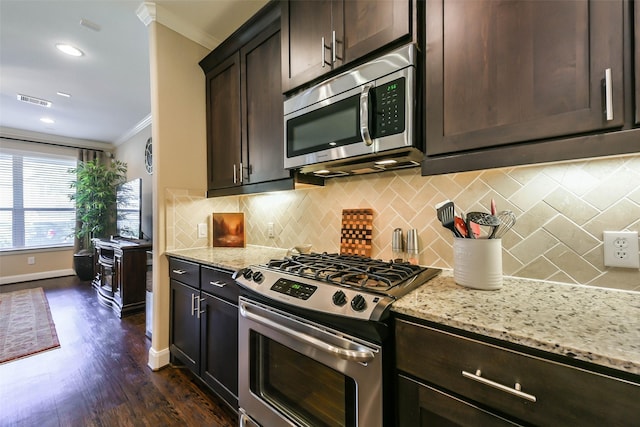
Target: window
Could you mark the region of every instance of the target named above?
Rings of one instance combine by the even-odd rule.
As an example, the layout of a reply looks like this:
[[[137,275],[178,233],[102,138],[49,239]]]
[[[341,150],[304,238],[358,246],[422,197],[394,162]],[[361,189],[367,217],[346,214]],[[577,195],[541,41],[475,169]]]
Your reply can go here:
[[[73,192],[69,185],[76,177],[67,171],[77,165],[73,150],[61,150],[65,154],[53,153],[59,150],[52,150],[45,147],[46,152],[11,148],[20,144],[8,144],[3,141],[0,150],[0,250],[37,248],[73,245],[73,236],[75,228],[75,206],[68,196]],[[34,145],[25,143],[25,147]]]

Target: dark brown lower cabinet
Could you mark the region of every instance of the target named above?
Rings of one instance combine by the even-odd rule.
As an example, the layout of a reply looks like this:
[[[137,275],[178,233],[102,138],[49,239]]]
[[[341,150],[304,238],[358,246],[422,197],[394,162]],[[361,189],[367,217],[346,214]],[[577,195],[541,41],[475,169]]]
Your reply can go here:
[[[479,425],[487,427],[512,426],[519,425],[452,395],[399,374],[398,383],[399,410],[398,415],[399,427],[452,427],[474,425]]]
[[[201,340],[200,376],[211,388],[235,409],[237,409],[238,379],[238,305],[232,303],[204,292],[200,295],[205,299],[202,304]]]
[[[640,378],[629,373],[596,368],[591,369],[561,357],[518,346],[518,350],[505,347],[488,338],[438,329],[438,325],[426,325],[412,319],[396,319],[396,361],[398,373],[398,418],[400,426],[484,426],[521,425],[586,426],[636,426],[640,417]]]
[[[170,341],[171,363],[184,365],[188,368],[236,411],[238,406],[238,353],[237,349],[238,337],[238,287],[228,271],[171,258],[170,264]],[[199,270],[193,270],[193,266],[198,266]],[[180,277],[185,283],[173,277]]]

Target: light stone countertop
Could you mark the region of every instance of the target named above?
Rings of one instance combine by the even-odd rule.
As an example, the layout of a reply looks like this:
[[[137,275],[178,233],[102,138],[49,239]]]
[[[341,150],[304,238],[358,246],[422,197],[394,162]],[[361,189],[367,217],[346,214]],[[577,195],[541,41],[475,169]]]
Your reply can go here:
[[[586,286],[538,281],[504,276],[502,288],[494,291],[469,289],[455,284],[451,271],[446,270],[438,276],[394,303],[392,310],[396,312],[509,342],[640,375],[640,293]]]
[[[491,291],[470,289],[455,284],[450,270],[444,270],[439,276],[395,302],[392,307],[392,311],[509,342],[640,375],[640,292],[613,290],[601,288],[539,281],[504,276],[502,289]],[[245,248],[203,248],[167,251],[166,255],[226,269],[235,270],[254,264],[262,264],[270,260],[284,257],[288,251],[284,249],[249,245]]]
[[[189,249],[171,250],[166,251],[166,255],[201,263],[230,270],[237,270],[255,264],[262,264],[272,259],[282,259],[287,253],[287,249],[247,245],[247,248],[241,248],[209,247]]]

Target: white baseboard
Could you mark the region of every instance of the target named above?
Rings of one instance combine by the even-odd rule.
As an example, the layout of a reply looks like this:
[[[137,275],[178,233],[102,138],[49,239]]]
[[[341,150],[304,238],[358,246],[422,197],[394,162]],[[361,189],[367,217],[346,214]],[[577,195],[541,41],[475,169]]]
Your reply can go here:
[[[33,273],[19,275],[9,276],[0,277],[0,285],[16,283],[37,280],[47,279],[66,276],[75,275],[75,271],[72,269],[66,269],[60,270],[48,271]]]
[[[158,370],[165,366],[169,365],[170,361],[170,352],[168,347],[157,352],[152,346],[149,350],[148,365],[153,371]]]

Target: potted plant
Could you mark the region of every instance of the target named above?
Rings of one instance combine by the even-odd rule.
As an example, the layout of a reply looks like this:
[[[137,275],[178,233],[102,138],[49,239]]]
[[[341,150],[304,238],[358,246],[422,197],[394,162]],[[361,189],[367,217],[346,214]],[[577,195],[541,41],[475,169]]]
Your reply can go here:
[[[93,246],[92,239],[107,236],[112,230],[114,225],[116,194],[117,185],[124,183],[126,179],[127,164],[123,162],[115,160],[105,163],[96,159],[85,162],[79,162],[76,168],[70,169],[70,173],[76,173],[76,180],[71,183],[71,188],[75,188],[76,192],[69,197],[76,202],[76,216],[77,220],[76,235],[80,242],[80,249],[74,256],[74,266],[76,273],[81,280],[90,280],[93,276]]]

